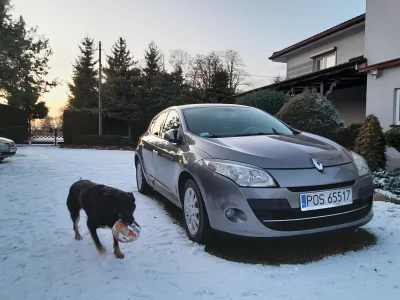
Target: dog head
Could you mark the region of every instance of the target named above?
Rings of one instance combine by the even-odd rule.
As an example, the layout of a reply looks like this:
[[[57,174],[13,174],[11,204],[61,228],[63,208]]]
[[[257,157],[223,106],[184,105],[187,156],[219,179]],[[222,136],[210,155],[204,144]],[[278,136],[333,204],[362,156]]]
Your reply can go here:
[[[114,212],[121,218],[123,222],[128,224],[132,224],[135,220],[133,215],[136,208],[135,199],[133,193],[118,191],[119,192],[112,193],[112,195],[109,194],[110,197],[112,197],[112,203]]]

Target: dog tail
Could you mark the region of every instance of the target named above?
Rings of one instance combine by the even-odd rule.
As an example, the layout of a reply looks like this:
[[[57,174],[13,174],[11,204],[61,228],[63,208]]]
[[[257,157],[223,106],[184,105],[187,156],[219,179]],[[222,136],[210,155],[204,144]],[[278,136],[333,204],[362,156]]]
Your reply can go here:
[[[67,199],[67,206],[70,213],[71,218],[74,224],[75,224],[79,221],[80,211],[82,207],[80,202],[79,201],[79,200],[74,194],[72,191],[72,187],[71,186]]]

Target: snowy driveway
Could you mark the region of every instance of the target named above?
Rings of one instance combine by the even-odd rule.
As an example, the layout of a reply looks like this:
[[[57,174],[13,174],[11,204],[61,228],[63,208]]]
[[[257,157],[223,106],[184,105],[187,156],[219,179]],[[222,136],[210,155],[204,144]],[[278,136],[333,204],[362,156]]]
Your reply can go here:
[[[135,186],[132,152],[123,151],[74,150],[33,146],[19,148],[18,154],[0,164],[0,300],[45,300],[49,299],[102,300],[152,299],[156,300],[183,299],[341,299],[375,299],[400,300],[400,206],[386,203],[375,203],[375,219],[361,231],[364,236],[377,236],[377,244],[365,250],[327,257],[321,260],[302,265],[287,264],[279,266],[237,263],[213,256],[188,240],[180,227],[164,210],[159,200],[149,199],[137,193],[137,210],[136,217],[142,228],[142,236],[132,245],[120,245],[126,259],[118,260],[112,255],[112,236],[109,230],[99,230],[99,237],[109,252],[103,257],[98,255],[85,225],[86,217],[83,212],[80,224],[83,241],[76,241],[73,234],[72,225],[65,203],[69,186],[81,177],[129,191],[136,191]],[[228,243],[230,253],[235,253],[235,242],[239,251],[243,251],[242,240],[237,240],[233,243]]]

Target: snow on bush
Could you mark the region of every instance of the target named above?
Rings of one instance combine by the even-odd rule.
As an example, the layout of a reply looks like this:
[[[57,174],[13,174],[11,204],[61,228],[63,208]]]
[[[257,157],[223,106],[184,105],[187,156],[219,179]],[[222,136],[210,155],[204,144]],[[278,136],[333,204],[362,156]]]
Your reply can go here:
[[[399,127],[395,127],[386,132],[385,135],[387,142],[388,146],[395,148],[396,150],[400,152],[400,129]]]
[[[286,103],[278,113],[276,116],[284,122],[293,127],[300,130],[327,137],[331,137],[333,131],[338,128],[343,126],[344,122],[341,120],[338,112],[332,103],[326,98],[315,92],[311,92],[307,90],[301,94],[295,96]]]
[[[375,115],[371,114],[366,117],[366,118],[361,127],[356,141],[356,152],[360,154],[367,162],[369,167],[373,172],[382,169],[386,168],[386,140],[382,128],[378,119]]]
[[[397,169],[393,171],[389,171],[385,170],[382,169],[373,173],[373,181],[376,188],[382,189],[390,192],[395,195],[400,196],[400,169]]]

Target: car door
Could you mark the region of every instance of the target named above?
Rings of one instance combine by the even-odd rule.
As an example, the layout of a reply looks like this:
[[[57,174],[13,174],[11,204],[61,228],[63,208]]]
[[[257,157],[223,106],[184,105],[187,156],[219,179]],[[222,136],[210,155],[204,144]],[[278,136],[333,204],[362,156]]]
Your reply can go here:
[[[175,110],[171,109],[168,115],[164,124],[163,128],[160,133],[160,141],[156,145],[156,151],[158,151],[154,153],[154,164],[156,180],[165,191],[165,192],[169,194],[173,200],[178,201],[178,196],[176,188],[176,181],[178,177],[179,166],[180,156],[180,145],[175,144],[168,141],[163,138],[166,131],[173,129],[179,129],[181,123],[180,120],[179,113]]]
[[[150,124],[147,134],[143,136],[141,140],[142,142],[142,161],[144,172],[153,180],[155,179],[155,175],[154,162],[153,158],[155,149],[155,144],[160,141],[158,137],[163,125],[169,111],[167,111],[160,114],[154,118]]]

